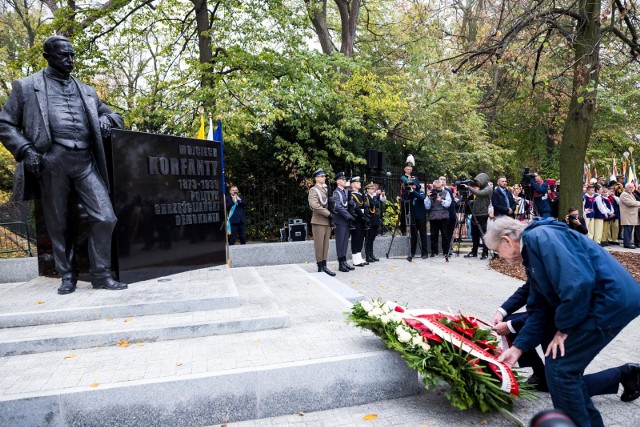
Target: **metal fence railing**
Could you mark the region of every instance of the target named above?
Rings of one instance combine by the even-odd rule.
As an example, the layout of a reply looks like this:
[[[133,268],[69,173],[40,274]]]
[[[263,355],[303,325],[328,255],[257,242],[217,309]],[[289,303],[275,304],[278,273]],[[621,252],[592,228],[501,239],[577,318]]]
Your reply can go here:
[[[0,255],[15,253],[23,253],[27,256],[32,256],[31,239],[29,233],[29,228],[26,223],[14,221],[15,222],[0,222]]]

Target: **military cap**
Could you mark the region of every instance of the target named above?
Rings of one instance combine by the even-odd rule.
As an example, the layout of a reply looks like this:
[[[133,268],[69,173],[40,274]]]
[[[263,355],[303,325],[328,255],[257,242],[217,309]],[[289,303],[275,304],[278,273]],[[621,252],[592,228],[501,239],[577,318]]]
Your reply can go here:
[[[319,168],[313,173],[312,178],[314,178],[314,179],[319,176],[326,176],[326,174],[322,168]]]
[[[350,183],[356,182],[360,182],[360,178],[359,176],[355,176],[350,179]]]
[[[335,181],[342,179],[346,180],[346,176],[344,172],[339,172],[335,175],[334,180]]]
[[[365,187],[365,189],[374,189],[375,187],[374,183],[372,182],[368,183]]]

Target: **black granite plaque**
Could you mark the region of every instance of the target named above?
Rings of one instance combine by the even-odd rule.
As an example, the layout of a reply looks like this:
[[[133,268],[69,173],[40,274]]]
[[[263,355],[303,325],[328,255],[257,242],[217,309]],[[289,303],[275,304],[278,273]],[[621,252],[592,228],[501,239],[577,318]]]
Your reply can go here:
[[[114,130],[111,143],[112,166],[112,201],[118,221],[115,234],[114,269],[118,272],[119,279],[129,283],[209,266],[226,264],[226,231],[223,224],[225,216],[220,151],[220,142],[128,131]]]

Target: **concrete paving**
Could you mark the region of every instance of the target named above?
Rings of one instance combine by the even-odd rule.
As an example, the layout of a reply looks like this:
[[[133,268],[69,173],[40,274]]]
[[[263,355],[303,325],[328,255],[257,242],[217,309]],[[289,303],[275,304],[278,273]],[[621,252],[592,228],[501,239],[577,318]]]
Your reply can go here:
[[[14,356],[0,358],[0,419],[12,400],[27,401],[35,396],[48,395],[56,401],[67,400],[71,406],[81,392],[89,392],[81,401],[100,400],[119,384],[127,384],[131,391],[128,398],[142,404],[146,402],[181,400],[181,395],[166,395],[168,389],[159,386],[165,379],[178,377],[191,387],[202,389],[202,393],[215,395],[224,384],[202,382],[214,373],[222,373],[232,379],[249,369],[296,368],[299,375],[314,376],[318,382],[331,375],[346,376],[349,369],[357,369],[355,365],[331,365],[337,361],[375,360],[383,376],[382,363],[395,364],[394,358],[383,359],[381,355],[389,353],[375,336],[345,324],[342,318],[349,305],[335,296],[347,288],[353,301],[358,293],[370,298],[393,300],[413,308],[430,308],[464,312],[489,321],[498,307],[521,283],[489,269],[487,261],[454,257],[447,263],[444,258],[415,259],[411,263],[402,257],[394,257],[335,276],[343,285],[330,288],[317,279],[315,263],[234,269],[230,270],[241,295],[251,294],[255,281],[262,281],[291,320],[288,328],[223,336],[215,336],[146,343],[132,342],[126,349],[112,346]],[[278,401],[278,416],[265,417],[265,408],[236,417],[228,413],[229,427],[272,426],[505,426],[514,424],[500,414],[481,414],[474,411],[460,411],[450,406],[444,395],[444,386],[407,397],[382,399],[371,403],[342,403],[352,406],[308,412],[294,399]],[[629,362],[639,362],[640,320],[636,319],[597,357],[586,372],[591,372]],[[619,394],[593,398],[607,426],[640,426],[640,401],[621,403]],[[70,309],[74,295],[59,300],[53,289],[37,289],[24,295],[25,309],[44,311],[35,300],[55,301],[55,309]],[[517,400],[513,414],[526,423],[536,412],[553,407],[547,394],[539,393],[536,400]],[[101,298],[126,299],[126,293],[94,292],[87,290],[77,296],[82,302],[97,298],[96,305],[107,305]],[[346,396],[343,389],[322,386],[323,394],[316,397],[332,404]],[[263,407],[275,390],[270,387],[274,373],[252,379],[262,384]],[[175,292],[198,292],[192,295],[177,295],[182,298],[212,298],[204,279],[195,291],[179,290]],[[0,285],[0,296],[15,295],[15,284]],[[178,425],[204,425],[197,419],[184,418]],[[187,276],[172,282],[173,286],[187,285],[191,279]],[[163,410],[156,425],[171,425]],[[2,308],[4,315],[13,305],[5,302]],[[314,359],[324,359],[321,365],[309,364]],[[329,262],[329,267],[337,272],[336,262]],[[364,420],[365,415],[375,415],[376,420]],[[194,278],[206,273],[193,271]],[[295,384],[295,376],[288,379]]]
[[[395,301],[413,308],[430,308],[472,314],[489,322],[497,308],[522,282],[513,279],[488,268],[488,262],[477,259],[466,259],[461,256],[452,258],[448,264],[443,257],[425,259],[415,258],[410,263],[403,258],[384,259],[349,273],[338,273],[336,278],[369,298],[378,298]],[[289,426],[293,427],[312,426],[404,426],[408,427],[463,426],[505,426],[515,424],[499,414],[482,414],[475,411],[460,411],[450,406],[444,395],[445,387],[405,398],[376,402],[364,405],[305,414],[300,414],[228,424],[228,427]],[[640,319],[636,319],[599,355],[587,369],[587,373],[631,362],[640,362]],[[602,415],[606,426],[630,427],[640,425],[640,399],[630,403],[624,403],[619,400],[620,389],[618,395],[597,396],[593,400]],[[537,400],[518,400],[512,413],[526,424],[537,412],[554,407],[547,393],[537,393]],[[365,415],[376,414],[377,420],[364,420]],[[301,265],[308,271],[314,271],[314,265]]]

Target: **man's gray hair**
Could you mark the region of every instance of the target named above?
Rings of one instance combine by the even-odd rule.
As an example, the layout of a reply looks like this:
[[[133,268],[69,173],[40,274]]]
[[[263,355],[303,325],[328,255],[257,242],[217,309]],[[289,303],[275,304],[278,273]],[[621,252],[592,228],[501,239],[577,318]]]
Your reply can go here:
[[[526,227],[526,223],[514,219],[507,216],[501,216],[493,221],[483,238],[484,244],[488,246],[489,249],[495,250],[499,244],[502,237],[505,236],[515,241],[519,241],[520,238],[523,231]]]

